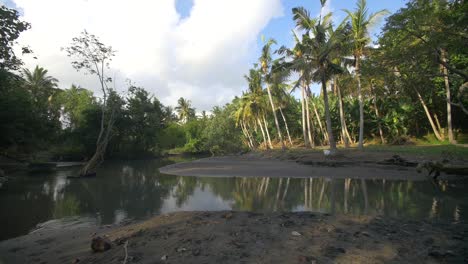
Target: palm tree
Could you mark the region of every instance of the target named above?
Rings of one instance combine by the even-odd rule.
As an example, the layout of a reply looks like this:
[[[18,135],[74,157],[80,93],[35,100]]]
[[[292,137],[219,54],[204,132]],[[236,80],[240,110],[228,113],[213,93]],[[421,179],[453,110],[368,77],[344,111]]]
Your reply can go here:
[[[363,150],[364,119],[363,106],[363,101],[361,87],[361,81],[360,62],[361,58],[364,54],[364,48],[371,41],[369,35],[369,28],[377,22],[380,17],[388,13],[388,10],[383,10],[370,14],[365,0],[358,0],[356,10],[353,12],[349,10],[344,10],[348,15],[347,19],[350,21],[354,46],[353,54],[355,59],[355,75],[358,85],[359,114],[360,118],[359,124],[359,148]]]
[[[290,145],[293,145],[288,126],[286,118],[283,112],[282,108],[285,108],[288,102],[289,97],[286,91],[290,86],[285,83],[291,72],[287,68],[285,64],[280,62],[280,60],[276,60],[273,64],[270,72],[268,78],[271,84],[271,90],[275,100],[275,104],[278,108],[283,120]]]
[[[253,123],[255,127],[259,126],[263,136],[264,142],[266,148],[273,148],[271,141],[265,116],[267,112],[268,104],[264,91],[262,87],[262,78],[261,71],[257,69],[257,65],[254,65],[254,68],[249,70],[249,75],[244,76],[248,83],[248,91],[242,96],[238,111],[236,114],[236,119],[243,121],[245,125]]]
[[[36,66],[32,72],[28,69],[23,69],[22,71],[27,88],[29,89],[32,95],[35,102],[44,101],[44,99],[50,101],[53,94],[58,90],[57,87],[58,80],[53,77],[48,75],[48,70],[38,66]]]
[[[308,99],[309,92],[308,91],[308,85],[311,81],[309,72],[310,66],[302,55],[304,54],[305,47],[293,30],[294,41],[295,39],[295,44],[294,48],[290,49],[283,46],[278,49],[277,53],[281,55],[285,55],[286,57],[291,58],[291,62],[283,62],[285,68],[287,68],[299,74],[299,79],[294,87],[293,85],[293,90],[300,87],[301,91],[301,103],[302,123],[302,127],[305,147],[314,147],[313,137],[311,133],[310,110],[308,104],[309,100]],[[307,21],[309,25],[316,22],[311,21]],[[284,56],[281,60],[285,60]]]
[[[271,54],[271,46],[277,42],[273,39],[269,39],[262,49],[262,54],[260,58],[259,58],[263,76],[266,82],[266,87],[269,99],[277,130],[278,134],[278,137],[281,143],[283,151],[286,148],[284,143],[279,125],[278,119],[276,113],[275,107],[270,88],[271,83],[270,85],[271,80],[268,78],[272,75],[270,75],[272,59]]]
[[[185,123],[191,119],[195,117],[195,109],[191,107],[191,101],[189,100],[187,100],[182,97],[180,97],[178,101],[178,104],[175,108],[176,112],[177,112],[182,123]]]
[[[326,122],[331,153],[336,153],[336,143],[334,139],[332,128],[326,84],[332,77],[334,75],[342,72],[342,68],[333,62],[334,56],[336,56],[339,49],[340,36],[341,30],[337,30],[333,31],[331,23],[331,14],[328,14],[322,17],[318,20],[310,18],[310,13],[305,9],[301,7],[299,8],[293,8],[293,17],[296,23],[299,28],[305,30],[305,34],[302,37],[302,41],[305,47],[304,59],[310,66],[311,71],[310,74],[312,80],[322,84],[322,93],[324,102]],[[320,1],[323,3],[326,1]]]

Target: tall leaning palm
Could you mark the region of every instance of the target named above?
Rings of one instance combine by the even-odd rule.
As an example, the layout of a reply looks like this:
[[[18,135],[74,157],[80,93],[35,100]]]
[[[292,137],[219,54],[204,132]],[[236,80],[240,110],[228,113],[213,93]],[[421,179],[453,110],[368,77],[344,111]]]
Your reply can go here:
[[[360,115],[359,128],[359,148],[363,150],[364,119],[363,106],[363,101],[361,87],[361,82],[360,61],[364,53],[365,46],[369,44],[371,40],[369,36],[369,28],[375,24],[382,16],[388,13],[388,10],[383,10],[370,14],[367,5],[366,0],[358,0],[356,9],[353,12],[349,10],[344,10],[348,15],[347,20],[348,18],[352,28],[352,35],[354,46],[353,54],[355,59],[355,75],[358,85],[359,114]]]
[[[272,61],[271,52],[271,46],[277,42],[273,39],[269,39],[262,49],[262,54],[260,58],[259,58],[262,71],[262,73],[266,82],[266,87],[274,118],[276,127],[278,133],[278,137],[281,143],[283,151],[286,147],[284,143],[279,125],[278,119],[277,117],[275,105],[273,100],[272,95],[270,88],[270,82],[269,78],[270,74]]]

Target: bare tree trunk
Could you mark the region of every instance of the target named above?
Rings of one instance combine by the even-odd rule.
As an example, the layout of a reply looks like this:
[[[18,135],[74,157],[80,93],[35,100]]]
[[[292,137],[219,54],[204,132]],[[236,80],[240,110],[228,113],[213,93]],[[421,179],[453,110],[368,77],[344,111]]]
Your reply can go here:
[[[115,120],[115,110],[113,106],[106,125],[105,114],[108,106],[107,101],[106,95],[104,92],[104,97],[105,103],[103,103],[101,118],[101,128],[96,145],[96,150],[91,159],[87,161],[87,162],[80,171],[79,176],[83,177],[90,176],[96,173],[95,171],[98,166],[104,161],[104,157],[106,149],[111,137],[111,133]]]
[[[330,113],[329,108],[328,96],[326,88],[326,84],[324,79],[322,79],[322,87],[324,100],[325,112],[326,122],[328,133],[330,149],[333,155],[336,151],[336,143],[334,139],[332,128]]]
[[[428,108],[427,107],[422,97],[418,91],[414,88],[414,89],[417,94],[419,100],[421,104],[422,105],[428,119],[431,126],[436,137],[439,141],[442,141],[442,138],[434,123]]]
[[[259,118],[257,118],[257,121],[260,127],[263,138],[263,141],[266,149],[268,149],[268,145],[265,134],[262,124]]]
[[[345,147],[348,148],[349,146],[349,136],[348,138],[349,131],[347,134],[347,127],[345,118],[344,113],[343,104],[341,94],[341,88],[338,86],[337,81],[335,78],[335,90],[338,96],[339,105],[339,109],[341,126],[341,132]]]
[[[356,73],[356,77],[358,84],[358,91],[359,111],[359,117],[360,115],[359,122],[359,139],[358,148],[362,150],[363,148],[363,143],[364,123],[363,100],[361,88],[361,83],[360,62],[360,57],[356,55],[356,67],[355,69]]]
[[[451,97],[449,79],[448,72],[447,68],[443,65],[441,65],[443,71],[444,77],[445,86],[446,90],[447,118],[448,139],[451,144],[456,144],[453,134],[452,119],[451,106],[450,101],[451,103]],[[442,61],[446,62],[447,58],[447,53],[443,48],[441,51],[441,57]]]
[[[268,140],[269,145],[272,150],[273,148],[273,147],[270,136],[268,128],[268,124],[264,115],[261,117],[263,117],[264,125],[265,125],[265,129]]]
[[[281,143],[283,151],[285,149],[286,149],[282,136],[278,120],[277,115],[275,109],[276,109],[274,104],[270,89],[269,85],[267,85],[267,91],[270,102],[272,109],[273,114],[275,123],[277,130],[279,139]]]
[[[283,119],[287,133],[288,139],[291,146],[293,146],[293,145],[290,134],[288,125],[284,114],[281,108],[279,108],[279,110]]]
[[[306,148],[310,146],[309,143],[307,136],[306,120],[305,103],[305,89],[302,85],[301,88],[301,100],[302,124],[304,141],[304,145]]]
[[[378,110],[377,101],[377,95],[374,91],[372,81],[371,84],[371,91],[374,95],[374,107],[376,116],[379,120],[378,124],[378,128],[381,140],[381,143],[384,144],[386,143],[383,135],[383,131],[380,122],[380,115]]]

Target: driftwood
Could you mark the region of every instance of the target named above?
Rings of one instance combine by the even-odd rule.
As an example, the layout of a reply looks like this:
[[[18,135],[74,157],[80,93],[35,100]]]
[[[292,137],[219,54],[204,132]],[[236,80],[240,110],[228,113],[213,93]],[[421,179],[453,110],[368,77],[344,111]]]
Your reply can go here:
[[[392,165],[408,167],[415,167],[419,164],[416,162],[409,161],[403,158],[398,155],[393,155],[392,158],[383,160],[384,161],[377,162],[377,164],[386,165]]]
[[[434,178],[432,179],[437,179],[441,172],[443,172],[450,175],[468,175],[468,166],[466,165],[454,165],[441,162],[436,162],[428,161],[430,162],[425,162],[418,164],[417,169],[418,172],[423,172],[421,171],[426,170],[428,172],[428,176]]]

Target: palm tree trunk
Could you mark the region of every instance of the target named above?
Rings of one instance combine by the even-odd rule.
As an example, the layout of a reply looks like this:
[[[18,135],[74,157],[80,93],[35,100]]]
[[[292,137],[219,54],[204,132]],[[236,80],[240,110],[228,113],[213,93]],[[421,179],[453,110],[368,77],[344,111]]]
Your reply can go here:
[[[441,66],[443,70],[445,86],[446,90],[447,118],[448,139],[451,144],[455,144],[456,142],[453,135],[452,119],[451,108],[451,103],[450,105],[451,99],[450,86],[449,82],[448,71],[446,67],[442,65]],[[442,61],[446,62],[447,53],[445,49],[442,49],[441,52]]]
[[[363,148],[363,143],[364,123],[364,122],[363,101],[361,87],[360,65],[360,56],[356,56],[356,70],[355,68],[356,73],[356,77],[358,85],[358,91],[359,111],[359,139],[358,148],[362,150]]]
[[[334,139],[332,128],[330,113],[329,108],[328,96],[326,86],[325,80],[322,77],[322,87],[324,100],[325,112],[326,122],[328,133],[330,149],[333,155],[336,151],[336,143]]]
[[[306,114],[308,135],[309,143],[311,147],[315,147],[314,139],[312,135],[311,123],[310,120],[311,120],[310,115],[309,101],[309,97],[308,92],[305,92],[306,98],[305,97]]]
[[[341,94],[341,88],[338,86],[337,81],[335,78],[335,90],[338,96],[339,108],[340,118],[341,126],[341,130],[343,141],[346,149],[347,148],[349,147],[349,139],[347,133],[347,127],[345,118],[344,113],[343,104]]]
[[[439,141],[442,141],[442,138],[440,134],[435,125],[428,108],[427,107],[422,97],[415,87],[414,89],[417,94],[419,100],[425,112],[430,124],[436,137]]]
[[[246,137],[249,147],[249,148],[253,150],[254,148],[254,146],[251,138],[243,121],[241,121],[240,125],[244,135]]]
[[[381,143],[383,144],[387,143],[385,141],[384,135],[383,137],[383,132],[380,121],[380,115],[378,110],[377,101],[377,96],[375,92],[374,91],[372,81],[370,85],[371,89],[371,93],[375,94],[374,95],[374,108],[376,116],[379,122],[378,121],[378,126],[379,134],[381,139]]]
[[[327,131],[324,130],[322,122],[319,114],[316,107],[315,103],[312,100],[312,105],[316,116],[317,118],[320,130],[324,138],[324,144],[329,141],[329,137]]]
[[[273,148],[273,147],[270,136],[268,128],[268,124],[264,115],[263,114],[263,119],[265,127],[265,129],[268,140],[269,145],[272,150]]]
[[[257,116],[257,121],[260,127],[263,138],[263,141],[266,149],[268,149],[268,146],[264,130],[261,122],[259,118]]]
[[[284,114],[281,108],[279,108],[280,112],[284,122],[287,133],[288,139],[291,146],[293,146],[293,145],[290,134],[288,125]]]
[[[302,85],[301,87],[301,101],[302,119],[302,124],[304,141],[304,145],[306,148],[310,146],[309,143],[307,136],[306,120],[305,103],[305,89]]]
[[[256,147],[255,140],[254,140],[252,135],[249,130],[249,126],[248,128],[247,124],[244,123],[244,127],[247,134],[250,142],[253,148],[255,149]]]
[[[279,124],[277,116],[275,109],[276,109],[274,104],[273,100],[269,86],[270,85],[267,85],[267,89],[268,95],[272,109],[273,114],[275,122],[275,123],[277,130],[279,139],[281,143],[283,151],[286,148],[284,143],[283,140]]]
[[[434,119],[436,123],[438,130],[443,140],[446,137],[444,136],[442,128],[437,115],[438,114],[434,113]]]

